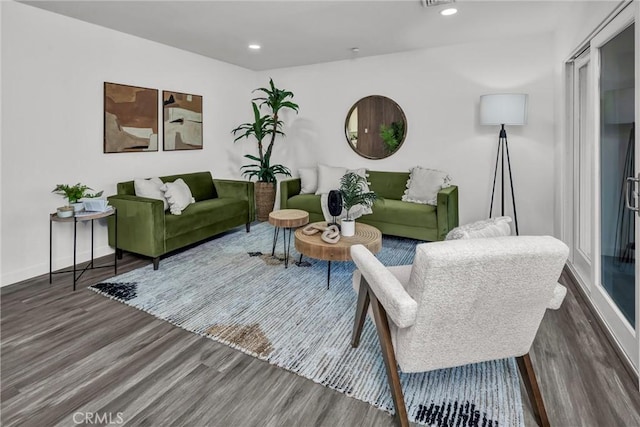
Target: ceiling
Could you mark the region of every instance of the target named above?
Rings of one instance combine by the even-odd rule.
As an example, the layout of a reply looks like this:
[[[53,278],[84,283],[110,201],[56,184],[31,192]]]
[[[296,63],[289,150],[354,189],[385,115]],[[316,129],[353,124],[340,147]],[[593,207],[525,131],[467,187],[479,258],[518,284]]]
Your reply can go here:
[[[440,16],[439,11],[449,5],[423,7],[420,0],[370,1],[312,1],[308,0],[270,1],[76,1],[21,1],[27,4],[233,64],[253,70],[262,70],[319,63],[490,39],[547,33],[555,30],[565,15],[571,12],[575,2],[559,1],[502,1],[460,0],[454,4],[459,12],[451,17]],[[247,48],[250,43],[262,44],[262,50],[252,51]],[[352,52],[353,47],[360,48],[358,53]]]

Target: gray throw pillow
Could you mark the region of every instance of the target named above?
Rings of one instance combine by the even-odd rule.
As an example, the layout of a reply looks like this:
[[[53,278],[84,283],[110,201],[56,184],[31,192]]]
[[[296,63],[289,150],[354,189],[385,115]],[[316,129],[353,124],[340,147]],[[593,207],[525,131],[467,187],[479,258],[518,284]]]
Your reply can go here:
[[[421,204],[437,205],[437,194],[443,188],[450,186],[451,178],[446,172],[417,166],[411,169],[411,173],[406,185],[407,187],[401,201],[411,202]]]

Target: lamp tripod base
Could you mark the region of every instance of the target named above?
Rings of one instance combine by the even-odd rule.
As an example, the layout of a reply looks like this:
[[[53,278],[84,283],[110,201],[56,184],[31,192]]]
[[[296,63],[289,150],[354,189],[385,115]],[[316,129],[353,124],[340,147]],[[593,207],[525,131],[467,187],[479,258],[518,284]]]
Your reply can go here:
[[[508,171],[513,211],[513,216],[516,235],[519,235],[519,231],[515,198],[509,152],[508,147],[507,134],[503,123],[499,135],[498,145],[492,191],[489,216],[490,218],[492,217],[499,162],[501,165],[501,216],[504,216],[505,212],[505,202],[504,198],[505,190],[505,153]]]

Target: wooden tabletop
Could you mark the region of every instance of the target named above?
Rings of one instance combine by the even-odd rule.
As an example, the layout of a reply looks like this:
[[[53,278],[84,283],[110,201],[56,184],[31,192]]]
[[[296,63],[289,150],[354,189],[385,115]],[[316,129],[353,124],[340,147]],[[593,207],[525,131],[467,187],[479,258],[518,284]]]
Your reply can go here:
[[[83,211],[75,213],[75,219],[78,221],[85,221],[103,218],[107,217],[115,213],[115,209],[111,206],[107,211],[103,212],[99,212]],[[50,220],[56,222],[74,222],[74,216],[62,218],[57,216],[57,213],[50,213]]]
[[[321,238],[321,232],[311,235],[305,235],[301,229],[296,230],[295,235],[295,248],[300,253],[311,258],[329,261],[347,261],[351,260],[350,249],[352,245],[358,244],[362,244],[374,254],[380,251],[382,247],[382,234],[378,229],[372,226],[356,222],[355,235],[350,237],[341,236],[339,241],[334,244],[324,242]],[[326,222],[313,223],[316,224],[326,226]]]
[[[288,228],[294,228],[299,227],[305,225],[309,222],[309,216],[308,212],[302,210],[294,209],[281,209],[283,210],[274,211],[269,214],[269,223],[277,227]]]

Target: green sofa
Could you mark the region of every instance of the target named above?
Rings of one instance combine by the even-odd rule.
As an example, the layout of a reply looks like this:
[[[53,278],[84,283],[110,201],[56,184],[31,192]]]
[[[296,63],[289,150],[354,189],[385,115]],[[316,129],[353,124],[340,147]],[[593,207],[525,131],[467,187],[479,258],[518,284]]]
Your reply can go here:
[[[162,200],[139,197],[135,195],[134,181],[117,183],[117,195],[108,197],[109,203],[117,209],[118,229],[117,251],[121,254],[122,250],[148,256],[153,258],[154,271],[158,269],[160,256],[175,250],[208,238],[238,226],[245,224],[248,233],[255,216],[254,193],[254,183],[246,181],[212,179],[210,171],[160,177],[163,182],[172,182],[181,177],[188,186],[196,202],[190,205],[179,215],[173,215],[164,211]],[[115,247],[115,219],[111,216],[108,223],[109,233],[109,244]]]
[[[458,225],[458,186],[450,186],[439,191],[437,198],[437,206],[419,204],[401,201],[410,172],[392,172],[368,171],[370,187],[382,200],[376,200],[372,208],[373,213],[369,215],[364,215],[356,221],[374,226],[384,234],[411,238],[428,241],[443,241],[448,232]],[[300,194],[301,182],[298,178],[280,182],[280,203],[281,209],[299,209],[309,212],[309,222],[324,221],[319,195],[309,194]]]

